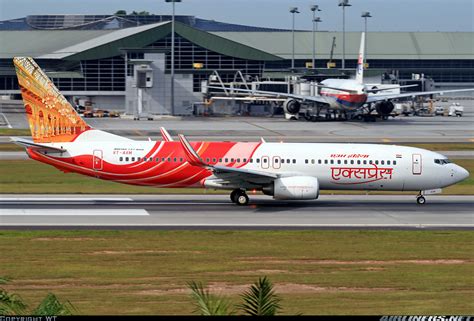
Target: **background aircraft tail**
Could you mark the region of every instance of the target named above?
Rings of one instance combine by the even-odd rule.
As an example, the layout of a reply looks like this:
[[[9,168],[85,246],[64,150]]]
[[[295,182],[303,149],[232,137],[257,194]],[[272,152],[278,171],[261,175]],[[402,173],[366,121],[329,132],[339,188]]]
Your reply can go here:
[[[365,51],[365,32],[362,32],[358,60],[356,74],[356,79],[357,83],[362,84],[363,84],[363,73],[364,69]]]
[[[65,142],[71,142],[81,133],[91,128],[79,115],[32,58],[28,57],[16,57],[13,59],[24,104],[33,140],[36,143]]]

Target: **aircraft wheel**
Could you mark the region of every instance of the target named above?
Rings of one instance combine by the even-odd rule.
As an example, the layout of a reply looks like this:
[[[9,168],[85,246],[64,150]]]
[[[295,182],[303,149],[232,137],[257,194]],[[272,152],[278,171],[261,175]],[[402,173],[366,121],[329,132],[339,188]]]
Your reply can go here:
[[[241,193],[237,194],[236,200],[236,204],[242,206],[247,205],[249,202],[249,198],[245,192],[241,191]]]
[[[426,200],[424,196],[420,195],[421,196],[417,196],[417,200],[416,198],[417,204],[422,205],[424,205],[426,202]]]
[[[240,189],[236,189],[232,191],[230,195],[230,198],[233,203],[237,203],[237,195],[242,192]]]

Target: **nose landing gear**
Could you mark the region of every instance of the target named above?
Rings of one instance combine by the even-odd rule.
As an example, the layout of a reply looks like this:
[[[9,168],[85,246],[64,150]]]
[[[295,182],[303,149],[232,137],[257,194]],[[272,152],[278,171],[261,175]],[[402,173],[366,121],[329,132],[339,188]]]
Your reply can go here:
[[[246,205],[249,203],[249,198],[244,190],[240,189],[236,189],[231,192],[230,197],[231,201],[236,204],[241,206]]]
[[[426,200],[424,196],[422,194],[420,190],[420,193],[417,195],[416,200],[417,204],[422,205],[424,205],[426,202]]]

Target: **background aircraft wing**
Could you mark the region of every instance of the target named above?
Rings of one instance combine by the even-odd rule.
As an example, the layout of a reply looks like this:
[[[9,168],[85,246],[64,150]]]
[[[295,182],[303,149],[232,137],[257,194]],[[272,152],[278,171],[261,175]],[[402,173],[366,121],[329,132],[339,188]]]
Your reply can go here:
[[[437,94],[441,94],[453,92],[457,92],[474,91],[474,87],[470,89],[466,89],[446,90],[435,91],[421,92],[410,92],[398,94],[376,95],[369,96],[371,95],[369,95],[366,102],[370,103],[395,99],[422,96]]]
[[[180,134],[179,137],[181,144],[185,153],[186,160],[192,165],[207,168],[213,172],[215,178],[226,181],[229,183],[239,184],[243,187],[245,186],[262,185],[267,184],[279,177],[277,174],[254,170],[209,164],[203,161],[202,159],[192,147],[184,135]]]
[[[255,90],[235,88],[224,88],[229,92],[235,91],[240,92],[250,93],[256,95],[276,97],[278,98],[282,97],[287,98],[291,98],[302,101],[307,101],[328,104],[328,101],[322,96],[308,96],[286,93],[275,92],[269,91]],[[208,86],[208,88],[217,89],[225,89],[221,87]]]

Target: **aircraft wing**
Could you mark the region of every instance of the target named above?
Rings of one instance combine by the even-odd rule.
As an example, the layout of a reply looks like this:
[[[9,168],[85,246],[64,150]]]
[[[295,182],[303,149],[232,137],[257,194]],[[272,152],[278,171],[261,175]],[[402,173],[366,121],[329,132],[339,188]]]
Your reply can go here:
[[[366,103],[371,103],[381,101],[385,101],[395,99],[413,97],[419,96],[423,96],[435,94],[441,94],[453,92],[459,92],[474,91],[474,87],[470,89],[462,89],[438,91],[418,92],[416,92],[397,94],[378,95],[368,96]]]
[[[231,91],[235,91],[242,92],[251,93],[255,95],[262,95],[275,97],[279,98],[282,97],[287,98],[291,98],[302,101],[307,101],[321,103],[328,104],[328,101],[322,96],[308,96],[293,94],[276,92],[268,91],[254,90],[235,88],[225,88],[226,90]],[[208,88],[217,89],[224,89],[221,87],[208,86]]]
[[[32,141],[21,138],[15,137],[11,137],[12,142],[23,147],[27,148],[31,148],[37,151],[43,152],[56,153],[63,153],[67,151],[66,149],[65,149],[49,146],[43,144],[37,143],[32,142]]]
[[[184,135],[180,134],[179,137],[182,147],[185,152],[186,160],[192,165],[206,168],[212,171],[215,177],[230,182],[244,182],[251,185],[260,185],[267,184],[279,177],[277,174],[254,170],[224,166],[207,164],[202,159],[192,147]]]

